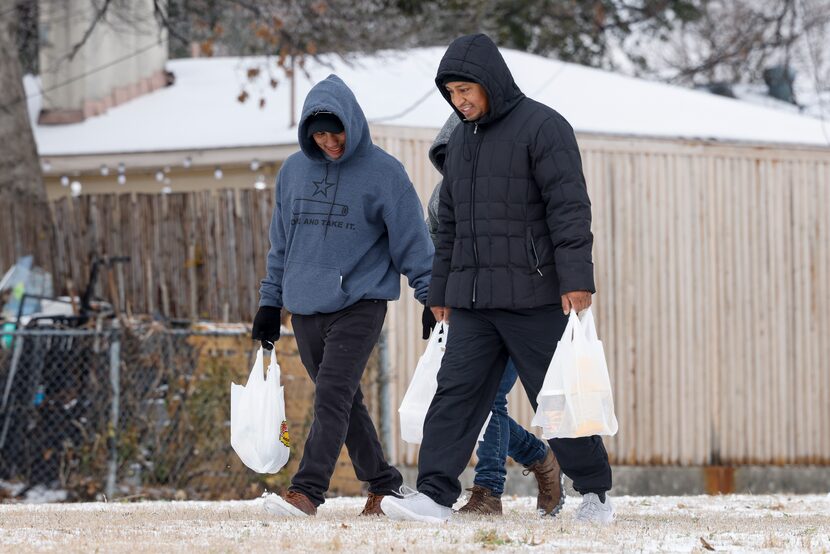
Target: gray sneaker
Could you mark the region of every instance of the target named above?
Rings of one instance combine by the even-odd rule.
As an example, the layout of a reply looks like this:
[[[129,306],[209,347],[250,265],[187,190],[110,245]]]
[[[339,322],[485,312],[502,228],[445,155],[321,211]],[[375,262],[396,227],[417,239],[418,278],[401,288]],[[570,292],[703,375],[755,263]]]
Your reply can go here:
[[[451,508],[440,505],[424,494],[417,492],[413,492],[403,495],[400,499],[393,496],[385,496],[381,503],[382,510],[390,519],[397,520],[417,521],[431,523],[442,523],[448,520],[452,513]]]
[[[608,524],[614,520],[615,514],[610,498],[607,494],[605,503],[601,502],[597,494],[593,493],[588,493],[583,496],[581,505],[577,509],[575,517],[576,521],[586,523]]]

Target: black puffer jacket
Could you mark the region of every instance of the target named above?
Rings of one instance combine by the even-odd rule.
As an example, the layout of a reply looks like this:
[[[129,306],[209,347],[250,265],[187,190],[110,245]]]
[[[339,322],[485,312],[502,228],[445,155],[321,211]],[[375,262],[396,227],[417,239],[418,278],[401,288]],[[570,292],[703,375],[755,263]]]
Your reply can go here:
[[[457,38],[449,47],[440,64],[435,82],[449,103],[449,94],[441,84],[444,75],[461,75],[484,86],[489,100],[489,111],[477,121],[458,125],[449,141],[444,169],[444,183],[440,195],[438,240],[428,301],[428,305],[464,308],[528,308],[561,303],[561,294],[579,290],[595,292],[592,257],[591,211],[574,132],[566,120],[554,110],[528,98],[520,91],[495,44],[486,35],[478,34]]]

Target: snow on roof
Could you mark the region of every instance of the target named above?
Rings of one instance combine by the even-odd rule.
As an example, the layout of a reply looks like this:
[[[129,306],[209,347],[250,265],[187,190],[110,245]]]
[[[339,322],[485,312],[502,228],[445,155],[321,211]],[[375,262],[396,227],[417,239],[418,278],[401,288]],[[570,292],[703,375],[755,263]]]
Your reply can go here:
[[[266,58],[211,58],[170,60],[166,67],[176,75],[175,85],[143,96],[75,125],[41,126],[34,124],[40,105],[36,79],[26,78],[29,107],[40,156],[166,151],[296,144],[296,128],[290,128],[290,86],[271,60],[275,75],[281,82],[275,90],[268,85],[269,75],[263,70],[258,81],[249,82],[246,76],[248,68],[264,67]],[[657,83],[503,48],[503,55],[523,93],[556,109],[567,118],[578,132],[675,138],[830,146],[830,122],[675,86]],[[349,63],[333,58],[327,63],[308,61],[309,80],[301,71],[296,83],[297,115],[312,84],[336,72],[353,90],[371,123],[432,128],[440,127],[451,110],[434,85],[434,75],[445,48],[423,48],[358,57]],[[251,96],[246,103],[238,103],[237,97],[245,85]],[[259,108],[259,98],[265,98],[265,108]]]

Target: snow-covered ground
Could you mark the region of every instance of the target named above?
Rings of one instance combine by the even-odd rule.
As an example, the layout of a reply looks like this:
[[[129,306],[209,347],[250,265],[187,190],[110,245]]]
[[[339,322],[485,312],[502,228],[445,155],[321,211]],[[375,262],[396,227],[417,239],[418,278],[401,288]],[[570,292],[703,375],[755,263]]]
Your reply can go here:
[[[580,526],[572,519],[579,499],[570,497],[560,518],[544,520],[535,517],[533,497],[505,498],[505,515],[501,518],[456,516],[443,525],[393,522],[385,518],[358,518],[364,500],[360,498],[335,498],[321,507],[316,518],[297,520],[278,520],[262,511],[262,500],[227,502],[171,502],[21,505],[0,505],[0,551],[167,552],[173,551],[242,552],[476,552],[482,550],[552,552],[667,552],[745,551],[830,552],[830,495],[792,496],[783,495],[663,497],[614,497],[618,515],[616,523],[606,527]]]

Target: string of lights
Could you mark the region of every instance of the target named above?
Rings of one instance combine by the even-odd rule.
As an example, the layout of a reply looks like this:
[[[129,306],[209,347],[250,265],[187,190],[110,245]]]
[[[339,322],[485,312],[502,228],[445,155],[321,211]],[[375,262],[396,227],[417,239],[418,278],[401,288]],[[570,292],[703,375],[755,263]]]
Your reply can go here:
[[[156,182],[163,185],[161,191],[164,195],[174,192],[172,173],[174,167],[168,165],[154,170],[153,177]],[[71,195],[75,197],[80,196],[83,191],[82,174],[78,173],[74,175],[62,174],[59,179],[61,186],[69,188]],[[259,159],[253,158],[248,165],[250,171],[257,174],[253,183],[253,187],[258,190],[263,190],[267,188],[266,176],[264,172],[264,165]],[[127,184],[127,165],[123,162],[119,162],[115,168],[117,185],[123,186]],[[215,165],[213,171],[214,180],[220,181],[225,178],[225,171],[221,165]],[[98,174],[103,177],[109,176],[113,172],[107,164],[102,164],[98,170]],[[185,156],[181,163],[181,168],[185,170],[193,168],[192,156]],[[45,158],[41,163],[43,172],[47,174],[51,172],[51,162]],[[140,173],[147,173],[147,168],[141,168]]]

